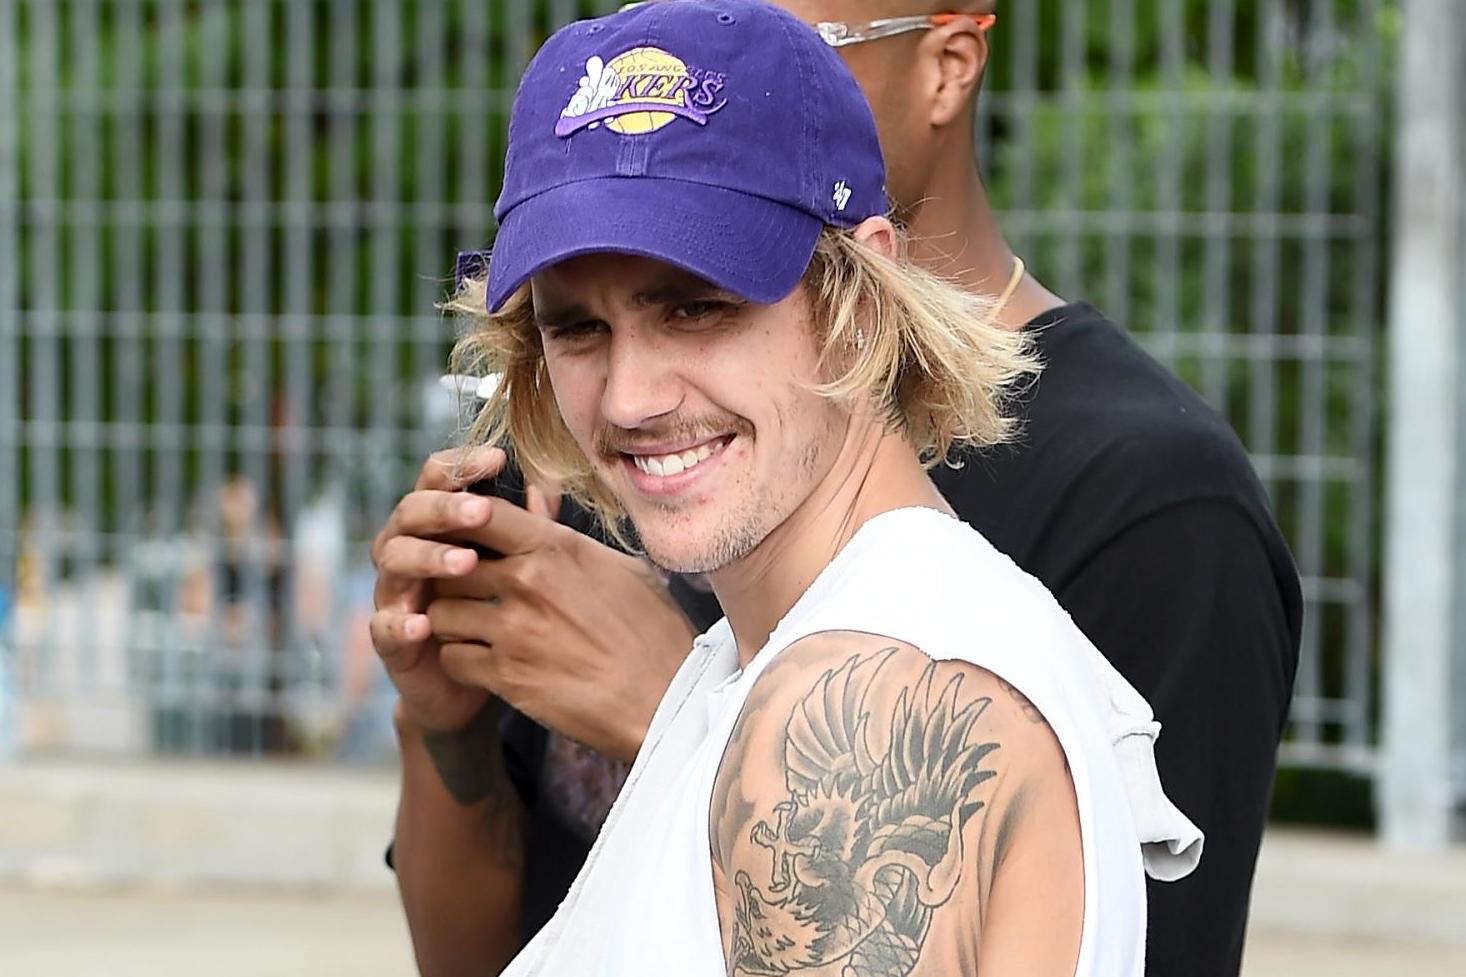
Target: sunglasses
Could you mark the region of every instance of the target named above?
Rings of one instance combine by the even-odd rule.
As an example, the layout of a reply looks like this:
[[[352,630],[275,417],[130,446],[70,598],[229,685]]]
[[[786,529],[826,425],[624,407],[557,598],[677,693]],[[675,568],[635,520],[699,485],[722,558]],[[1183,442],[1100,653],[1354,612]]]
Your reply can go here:
[[[838,22],[819,22],[812,25],[827,45],[836,48],[872,41],[915,31],[932,29],[964,21],[971,22],[979,33],[986,32],[996,23],[996,13],[938,13],[929,15],[917,15],[878,19],[860,23]],[[620,10],[627,10],[659,0],[638,0],[623,5]]]
[[[918,15],[879,19],[857,24],[841,22],[820,22],[813,25],[825,43],[834,48],[867,42],[920,30],[926,30],[964,21],[970,21],[979,33],[985,32],[996,23],[996,13],[938,13],[929,15]]]

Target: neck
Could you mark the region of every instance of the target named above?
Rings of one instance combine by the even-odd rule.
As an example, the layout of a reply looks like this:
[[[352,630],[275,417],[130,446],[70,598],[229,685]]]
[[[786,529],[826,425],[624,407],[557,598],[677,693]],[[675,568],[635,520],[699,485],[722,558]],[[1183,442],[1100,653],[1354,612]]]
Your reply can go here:
[[[925,506],[952,512],[920,464],[913,449],[898,435],[875,430],[858,441],[848,435],[833,466],[808,497],[748,555],[708,576],[731,627],[737,644],[740,667],[746,666],[764,644],[777,624],[864,523],[882,512],[909,506]]]
[[[927,182],[922,203],[908,216],[911,258],[919,264],[970,291],[996,298],[1010,283],[1016,266],[1014,254],[1000,231],[971,152],[957,149],[972,145],[973,131],[968,125],[940,135],[943,142],[934,153],[936,164]],[[1020,329],[1039,314],[1064,304],[1064,300],[1044,287],[1034,276],[1025,273],[997,314],[996,322],[1005,328]]]

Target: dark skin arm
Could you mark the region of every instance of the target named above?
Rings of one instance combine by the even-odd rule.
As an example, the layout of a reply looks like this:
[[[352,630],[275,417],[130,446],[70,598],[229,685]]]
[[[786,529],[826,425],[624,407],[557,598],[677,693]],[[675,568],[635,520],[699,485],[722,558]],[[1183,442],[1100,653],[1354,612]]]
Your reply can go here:
[[[426,977],[497,974],[517,952],[526,813],[505,773],[497,727],[497,702],[488,704],[466,729],[453,733],[423,733],[397,712],[396,723],[402,758],[402,790],[396,823],[393,862],[420,973]]]
[[[374,645],[400,696],[394,715],[402,762],[402,781],[392,858],[420,972],[426,977],[453,977],[497,972],[516,952],[521,895],[523,813],[504,775],[495,722],[496,707],[485,690],[460,684],[445,671],[440,643],[432,636],[426,614],[437,580],[467,573],[476,563],[474,552],[436,540],[488,520],[491,502],[459,492],[462,484],[496,470],[503,462],[502,452],[480,451],[460,465],[458,454],[443,453],[427,460],[413,492],[401,501],[374,543],[372,555],[378,571],[371,631]]]
[[[633,758],[665,686],[692,644],[691,627],[644,564],[554,522],[542,496],[529,492],[530,509],[464,492],[465,487],[500,472],[505,458],[496,448],[444,453],[428,459],[413,491],[401,500],[372,548],[378,571],[372,641],[400,695],[396,717],[404,774],[392,857],[420,968],[425,976],[496,973],[517,951],[522,892],[524,812],[505,773],[490,694],[549,726],[616,757]],[[471,543],[504,555],[480,559]]]

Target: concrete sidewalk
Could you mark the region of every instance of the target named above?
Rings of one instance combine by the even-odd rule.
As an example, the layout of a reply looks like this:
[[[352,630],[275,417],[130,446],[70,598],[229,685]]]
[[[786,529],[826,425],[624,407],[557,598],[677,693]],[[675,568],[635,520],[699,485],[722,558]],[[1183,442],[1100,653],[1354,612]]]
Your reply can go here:
[[[260,763],[104,764],[27,762],[0,767],[0,976],[68,977],[82,973],[121,977],[245,977],[316,977],[338,973],[362,977],[412,974],[411,954],[389,874],[380,860],[395,806],[395,777],[390,771],[355,772],[329,767]],[[1385,851],[1367,839],[1275,830],[1265,840],[1254,896],[1246,973],[1251,977],[1296,975],[1433,977],[1466,973],[1466,849],[1434,856]]]
[[[300,977],[411,977],[414,971],[407,934],[394,896],[389,892],[319,895],[281,889],[191,893],[152,889],[116,891],[0,888],[0,973],[8,977]],[[1457,977],[1466,972],[1466,948],[1423,944],[1403,944],[1356,939],[1345,941],[1259,933],[1250,940],[1244,977]]]

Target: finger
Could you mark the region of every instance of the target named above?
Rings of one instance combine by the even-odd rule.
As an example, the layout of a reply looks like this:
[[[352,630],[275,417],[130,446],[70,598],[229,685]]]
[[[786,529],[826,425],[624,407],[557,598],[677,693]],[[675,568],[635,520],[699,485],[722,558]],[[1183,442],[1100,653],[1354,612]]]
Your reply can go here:
[[[542,548],[554,539],[558,531],[568,531],[544,515],[534,513],[502,499],[494,498],[488,521],[481,527],[463,534],[461,538],[482,544],[506,556],[528,553]]]
[[[369,621],[369,631],[374,648],[390,670],[399,671],[414,667],[423,647],[423,642],[432,634],[429,618],[424,614],[407,613],[390,609],[375,611]]]
[[[495,605],[485,601],[457,598],[439,598],[428,607],[427,614],[434,637],[442,644],[458,642],[469,642],[487,645],[492,644]]]
[[[499,603],[529,600],[536,606],[544,606],[542,599],[546,594],[559,564],[532,553],[507,555],[498,559],[481,559],[467,574],[447,581],[435,581],[434,586],[436,595],[443,597],[454,597]]]
[[[455,448],[436,452],[429,456],[419,473],[415,489],[433,489],[449,491],[457,491],[476,481],[497,475],[507,463],[507,455],[502,449],[490,446],[478,446],[473,448]]]
[[[453,535],[485,525],[492,515],[492,499],[459,491],[419,490],[402,497],[389,521],[390,536],[410,536],[424,538]]]
[[[454,681],[464,685],[482,688],[497,694],[496,669],[498,658],[494,650],[484,644],[472,642],[453,642],[441,645],[439,653],[439,661],[446,675]]]
[[[404,535],[391,537],[383,543],[377,557],[377,566],[381,574],[397,578],[394,582],[426,580],[461,577],[470,573],[478,562],[478,557],[472,549],[442,542]]]
[[[433,587],[435,598],[456,598],[491,603],[500,603],[505,594],[512,592],[512,582],[506,580],[499,575],[479,575],[478,571],[481,567],[500,564],[502,560],[488,560],[480,559],[473,571],[462,577],[435,580]]]

